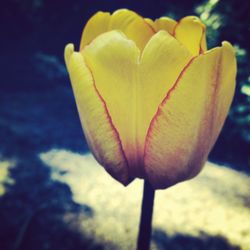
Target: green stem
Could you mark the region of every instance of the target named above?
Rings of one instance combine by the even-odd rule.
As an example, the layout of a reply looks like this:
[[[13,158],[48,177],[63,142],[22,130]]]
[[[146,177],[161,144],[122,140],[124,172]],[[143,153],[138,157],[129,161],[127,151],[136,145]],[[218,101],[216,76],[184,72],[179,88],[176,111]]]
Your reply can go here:
[[[145,180],[144,183],[143,197],[141,209],[141,216],[140,221],[139,232],[137,242],[137,250],[149,250],[150,248],[150,243],[152,227],[152,217],[153,211],[154,197],[155,191],[152,187],[149,182]]]

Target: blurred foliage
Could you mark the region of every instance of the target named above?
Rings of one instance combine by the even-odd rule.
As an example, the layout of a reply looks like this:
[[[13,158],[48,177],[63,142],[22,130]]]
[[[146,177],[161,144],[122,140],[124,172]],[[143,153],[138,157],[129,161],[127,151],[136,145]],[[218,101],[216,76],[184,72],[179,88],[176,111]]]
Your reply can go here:
[[[248,40],[250,36],[250,1],[226,0],[191,0],[187,1],[165,0],[146,0],[142,1],[126,0],[111,0],[107,1],[89,0],[62,1],[56,0],[52,1],[46,0],[9,0],[7,4],[2,5],[0,11],[0,18],[6,18],[7,24],[4,28],[7,33],[13,36],[25,39],[26,46],[22,51],[28,48],[31,52],[32,45],[36,51],[32,54],[40,55],[45,54],[60,56],[62,62],[62,52],[65,44],[70,40],[77,44],[81,34],[82,26],[92,14],[99,10],[108,11],[113,11],[119,8],[128,8],[136,11],[142,15],[154,18],[165,15],[178,19],[189,14],[198,15],[207,26],[208,48],[220,45],[221,41],[228,40],[234,45],[237,57],[238,65],[238,69],[236,93],[230,113],[221,135],[211,155],[211,160],[225,161],[239,167],[241,169],[250,169],[250,71],[250,62],[249,58],[250,48],[250,44]],[[38,57],[43,61],[48,59]]]
[[[15,182],[13,181],[9,175],[9,169],[13,164],[12,162],[6,161],[2,161],[0,158],[0,197],[5,194],[6,188],[6,186],[11,185]]]

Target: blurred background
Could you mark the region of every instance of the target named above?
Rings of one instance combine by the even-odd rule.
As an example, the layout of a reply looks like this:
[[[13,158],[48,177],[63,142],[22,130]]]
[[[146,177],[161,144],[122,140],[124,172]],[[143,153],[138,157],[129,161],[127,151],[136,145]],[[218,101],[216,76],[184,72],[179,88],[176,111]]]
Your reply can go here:
[[[198,15],[207,26],[207,39],[209,48],[220,45],[223,40],[229,40],[235,47],[238,64],[237,86],[236,93],[230,112],[222,132],[210,156],[208,165],[197,179],[176,186],[167,190],[157,192],[153,228],[152,249],[250,249],[250,100],[250,42],[250,1],[191,0],[187,1],[173,0],[130,0],[109,0],[105,1],[89,0],[62,1],[36,0],[10,0],[2,2],[0,10],[1,44],[0,121],[0,250],[19,249],[25,250],[66,249],[133,249],[136,237],[142,186],[142,181],[133,182],[128,188],[124,188],[114,181],[98,166],[90,155],[84,139],[63,57],[64,46],[71,41],[78,46],[84,24],[96,12],[100,10],[112,12],[120,8],[128,8],[137,12],[144,17],[157,18],[165,15],[177,19],[187,15]]]

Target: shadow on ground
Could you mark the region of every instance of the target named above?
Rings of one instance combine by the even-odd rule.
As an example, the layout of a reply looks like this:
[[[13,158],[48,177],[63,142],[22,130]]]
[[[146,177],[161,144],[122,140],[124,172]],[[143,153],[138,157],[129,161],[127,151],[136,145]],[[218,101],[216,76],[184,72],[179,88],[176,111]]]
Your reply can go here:
[[[4,192],[0,199],[0,250],[39,250],[58,249],[62,250],[85,249],[102,249],[101,245],[95,243],[93,239],[85,237],[80,230],[79,224],[82,219],[94,216],[94,211],[86,204],[78,204],[73,201],[70,188],[65,184],[50,179],[50,169],[39,160],[38,155],[42,151],[57,147],[70,148],[78,152],[83,152],[87,150],[76,111],[73,97],[70,89],[58,86],[49,89],[33,91],[11,91],[7,90],[0,93],[0,160],[11,160],[14,166],[9,168],[9,177],[12,181],[4,186]]]
[[[183,249],[192,250],[240,250],[240,247],[230,245],[226,239],[220,236],[210,236],[206,234],[203,234],[199,237],[193,237],[193,236],[177,234],[171,237],[170,237],[163,231],[159,229],[155,229],[153,233],[152,239],[153,241],[156,245],[158,250],[185,250]]]
[[[27,158],[10,170],[10,177],[14,180],[14,184],[6,186],[6,192],[0,199],[0,249],[5,250],[54,249],[103,249],[100,245],[94,243],[93,239],[86,238],[80,233],[80,229],[78,222],[85,218],[94,216],[94,211],[87,205],[79,205],[72,201],[72,195],[68,186],[50,179],[49,169],[42,165],[40,161],[33,158]]]

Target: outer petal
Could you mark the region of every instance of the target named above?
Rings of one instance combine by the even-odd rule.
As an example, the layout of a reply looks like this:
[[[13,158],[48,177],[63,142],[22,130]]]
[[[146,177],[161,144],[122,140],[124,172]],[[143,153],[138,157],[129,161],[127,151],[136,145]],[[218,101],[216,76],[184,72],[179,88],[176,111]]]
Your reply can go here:
[[[217,68],[216,77],[217,75],[216,81],[217,85],[216,86],[216,91],[214,94],[213,102],[214,102],[213,108],[214,107],[212,115],[212,134],[211,143],[210,147],[212,148],[220,132],[225,120],[229,110],[234,95],[236,80],[235,82],[237,66],[236,65],[236,60],[235,56],[234,49],[231,44],[227,42],[223,42],[221,57]]]
[[[194,16],[187,16],[179,21],[175,28],[174,33],[175,37],[188,48],[193,55],[197,55],[206,51],[206,42],[205,25],[201,22],[199,18]]]
[[[127,39],[121,32],[115,31],[111,31],[101,35],[97,38],[88,46],[82,51],[87,64],[93,74],[98,91],[105,101],[107,105],[107,108],[111,116],[115,126],[119,132],[122,144],[130,166],[138,166],[137,158],[136,127],[136,101],[137,73],[138,63],[140,52],[133,41]],[[129,172],[133,172],[132,168]]]
[[[111,15],[108,13],[99,12],[91,18],[86,25],[83,32],[81,44],[80,48],[82,49],[85,45],[89,44],[92,40],[102,33],[113,30],[119,30],[123,32],[127,37],[135,42],[138,47],[142,50],[150,38],[154,33],[154,31],[150,25],[148,25],[146,21],[140,16],[134,12],[126,9],[121,9],[116,11]]]
[[[186,66],[176,82],[175,86],[170,90],[159,108],[154,118],[151,123],[145,145],[145,170],[152,185],[157,188],[165,188],[179,182],[192,177],[199,172],[222,126],[232,99],[235,86],[235,60],[231,49],[228,44],[224,44],[222,48],[217,48],[190,61]]]
[[[81,54],[74,51],[73,45],[69,44],[65,49],[65,59],[72,84],[78,110],[85,135],[89,145],[98,162],[105,167],[108,172],[116,179],[124,184],[128,184],[129,182],[128,166],[126,160],[120,141],[119,135],[113,124],[112,120],[107,110],[105,102],[99,94],[90,71],[86,65]]]

